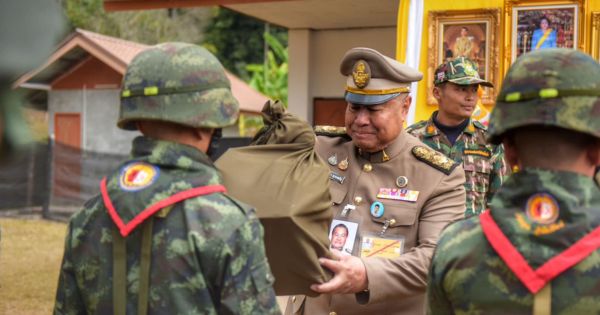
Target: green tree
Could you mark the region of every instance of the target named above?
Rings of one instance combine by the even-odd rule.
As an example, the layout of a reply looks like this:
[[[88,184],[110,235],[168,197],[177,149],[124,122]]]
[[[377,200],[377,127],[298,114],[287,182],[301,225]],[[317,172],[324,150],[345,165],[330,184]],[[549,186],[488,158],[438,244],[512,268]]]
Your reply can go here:
[[[167,41],[180,41],[198,44],[203,42],[203,30],[211,21],[211,8],[204,7],[200,8],[150,10],[115,12],[104,12],[102,0],[64,0],[63,4],[68,18],[73,28],[80,28],[107,35],[147,44],[155,44]]]
[[[278,100],[282,102],[287,106],[288,79],[288,55],[287,48],[274,36],[269,33],[265,32],[264,39],[268,45],[268,49],[266,61],[262,64],[251,64],[247,66],[248,71],[252,73],[250,84],[253,88],[266,95],[273,100]],[[249,116],[241,115],[239,123],[239,132],[241,136],[253,136],[263,125],[261,116]]]
[[[222,7],[214,7],[213,12],[212,23],[208,24],[205,30],[205,39],[203,45],[217,56],[226,68],[239,77],[246,81],[250,80],[251,74],[248,72],[247,65],[263,63],[265,56],[266,45],[263,34],[267,28],[269,33],[286,46],[287,46],[287,29],[271,25],[268,25],[261,21]]]

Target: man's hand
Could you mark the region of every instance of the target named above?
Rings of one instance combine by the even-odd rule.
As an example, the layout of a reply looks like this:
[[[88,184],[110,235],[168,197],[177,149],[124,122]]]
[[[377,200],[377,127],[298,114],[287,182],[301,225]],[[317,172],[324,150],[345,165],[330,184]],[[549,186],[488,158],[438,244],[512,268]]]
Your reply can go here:
[[[315,284],[311,285],[311,290],[321,293],[337,294],[356,293],[368,289],[368,282],[366,269],[361,259],[357,257],[346,255],[342,255],[339,251],[331,250],[336,260],[322,258],[318,259],[321,265],[335,273],[334,277],[328,282],[321,284]]]

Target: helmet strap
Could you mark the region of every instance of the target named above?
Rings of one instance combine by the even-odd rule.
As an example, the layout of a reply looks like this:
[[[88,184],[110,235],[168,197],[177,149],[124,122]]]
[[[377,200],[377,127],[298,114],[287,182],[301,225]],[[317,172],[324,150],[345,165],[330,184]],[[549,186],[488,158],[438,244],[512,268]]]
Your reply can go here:
[[[209,146],[206,153],[212,159],[215,154],[219,151],[220,141],[222,137],[222,129],[220,128],[215,128],[213,132],[211,137]]]

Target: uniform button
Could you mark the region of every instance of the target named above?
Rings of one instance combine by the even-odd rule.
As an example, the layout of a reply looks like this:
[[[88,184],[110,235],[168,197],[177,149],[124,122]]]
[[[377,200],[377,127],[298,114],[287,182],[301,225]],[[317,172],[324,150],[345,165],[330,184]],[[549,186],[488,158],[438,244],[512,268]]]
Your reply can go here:
[[[358,196],[354,198],[354,204],[356,205],[360,205],[362,203],[363,199],[362,197]]]
[[[363,165],[363,171],[367,172],[371,172],[372,170],[372,165],[367,163],[368,164]]]
[[[330,312],[329,315],[337,315],[337,313],[335,312]]]

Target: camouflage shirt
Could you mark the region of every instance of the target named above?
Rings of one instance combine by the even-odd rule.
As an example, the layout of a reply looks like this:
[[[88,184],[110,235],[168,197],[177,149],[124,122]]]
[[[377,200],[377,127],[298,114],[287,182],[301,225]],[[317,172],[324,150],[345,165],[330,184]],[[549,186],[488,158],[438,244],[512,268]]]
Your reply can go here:
[[[262,227],[252,209],[242,205],[220,192],[183,200],[158,212],[152,218],[153,222],[148,303],[148,314],[280,314],[272,286],[274,280],[265,256]],[[116,228],[100,195],[88,201],[82,209],[74,215],[69,223],[55,306],[54,314],[113,314],[113,232]],[[208,157],[194,148],[171,142],[151,140],[145,137],[137,137],[133,144],[133,159],[125,163],[113,174],[107,177],[107,191],[117,212],[124,221],[129,221],[150,205],[178,193],[196,187],[220,184],[221,178]],[[127,314],[137,314],[139,282],[141,234],[139,227],[126,237],[127,265],[126,287],[127,291]],[[150,176],[141,177],[135,173],[135,167],[151,167]]]
[[[600,191],[592,178],[568,172],[555,172],[537,169],[526,169],[512,175],[497,193],[491,204],[490,213],[502,232],[521,254],[532,269],[536,269],[600,225]],[[483,233],[479,215],[451,224],[442,233],[430,268],[428,292],[429,314],[532,314],[533,296],[493,249]],[[596,249],[587,257],[551,280],[551,304],[552,314],[600,314],[600,250]],[[554,224],[540,224],[527,215],[528,203],[541,192],[552,196],[558,206],[558,216]]]
[[[421,121],[408,127],[407,132],[418,138],[430,147],[444,154],[457,162],[462,164],[465,171],[466,179],[465,185],[466,195],[466,217],[480,213],[485,210],[493,195],[504,182],[510,171],[504,159],[503,147],[490,144],[485,140],[487,128],[476,120],[469,120],[467,126],[452,145],[446,136],[434,124],[433,119],[436,115],[437,111],[426,121]]]

